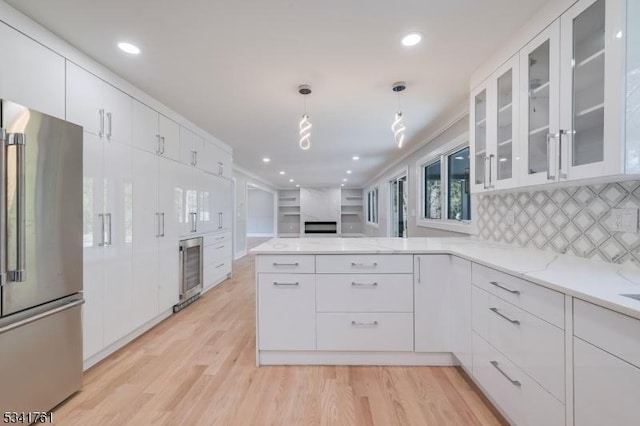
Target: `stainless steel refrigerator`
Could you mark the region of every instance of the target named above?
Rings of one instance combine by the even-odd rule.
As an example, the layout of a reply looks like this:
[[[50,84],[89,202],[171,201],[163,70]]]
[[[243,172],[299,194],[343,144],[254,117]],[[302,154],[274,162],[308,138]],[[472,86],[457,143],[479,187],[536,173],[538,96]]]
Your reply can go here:
[[[0,412],[48,411],[81,388],[82,380],[82,336],[81,317],[83,270],[82,231],[82,128],[75,125],[5,100],[0,100],[0,244],[0,282],[1,286],[0,331]]]

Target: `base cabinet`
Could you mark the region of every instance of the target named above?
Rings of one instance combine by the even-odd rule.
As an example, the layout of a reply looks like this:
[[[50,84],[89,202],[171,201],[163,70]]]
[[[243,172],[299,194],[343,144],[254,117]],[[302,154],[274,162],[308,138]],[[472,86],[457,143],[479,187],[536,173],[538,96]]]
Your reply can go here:
[[[451,317],[451,348],[453,353],[465,370],[469,373],[472,371],[472,329],[471,262],[457,257],[451,257],[451,264],[450,301]]]
[[[451,352],[451,334],[450,330],[451,310],[447,302],[450,298],[451,284],[450,272],[451,268],[451,255],[420,255],[414,257],[414,302],[415,352]]]

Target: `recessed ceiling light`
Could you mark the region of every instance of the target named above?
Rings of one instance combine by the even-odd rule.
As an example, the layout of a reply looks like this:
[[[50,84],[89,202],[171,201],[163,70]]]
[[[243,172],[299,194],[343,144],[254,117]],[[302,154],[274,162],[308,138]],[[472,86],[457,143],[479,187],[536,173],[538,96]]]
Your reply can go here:
[[[285,171],[280,171],[279,174],[281,175],[285,175]]]
[[[341,183],[341,187],[344,187],[345,186],[344,182],[342,185]]]
[[[344,177],[343,182],[347,182],[347,179],[345,178]]]
[[[360,157],[358,156],[354,156],[353,155],[352,160],[356,161],[359,160]]]
[[[298,188],[301,186],[298,184],[295,185],[297,189]]]
[[[402,44],[405,46],[409,47],[417,45],[422,39],[422,34],[418,32],[413,32],[406,35],[402,38]]]
[[[346,172],[347,174],[351,174],[353,172],[351,170],[347,170]]]
[[[289,179],[289,182],[293,183],[294,181],[294,179]]]
[[[118,43],[118,47],[122,50],[127,53],[136,55],[140,53],[140,49],[136,46],[132,44],[125,42],[120,42],[122,43]]]
[[[268,163],[272,160],[268,157],[265,157],[261,160],[265,163]]]

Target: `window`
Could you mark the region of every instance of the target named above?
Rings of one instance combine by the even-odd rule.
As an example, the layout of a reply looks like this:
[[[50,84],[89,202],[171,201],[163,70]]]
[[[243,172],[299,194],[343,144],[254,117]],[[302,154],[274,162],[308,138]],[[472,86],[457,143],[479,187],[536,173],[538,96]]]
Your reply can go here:
[[[467,147],[452,154],[448,155],[447,179],[448,183],[447,199],[448,213],[447,219],[461,221],[469,221],[471,218],[469,178],[470,169],[469,168],[469,148]]]
[[[468,138],[466,134],[442,148],[439,152],[430,155],[418,161],[417,166],[420,186],[417,190],[421,201],[417,204],[421,210],[417,218],[416,225],[448,230],[459,232],[473,233],[476,231],[472,227],[471,200],[469,180],[470,168]]]
[[[378,187],[372,189],[367,192],[367,223],[372,224],[378,224]]]
[[[424,178],[425,180],[424,185],[425,189],[424,206],[424,217],[428,219],[441,219],[441,208],[442,204],[441,199],[441,162],[439,160],[431,164],[425,166]]]

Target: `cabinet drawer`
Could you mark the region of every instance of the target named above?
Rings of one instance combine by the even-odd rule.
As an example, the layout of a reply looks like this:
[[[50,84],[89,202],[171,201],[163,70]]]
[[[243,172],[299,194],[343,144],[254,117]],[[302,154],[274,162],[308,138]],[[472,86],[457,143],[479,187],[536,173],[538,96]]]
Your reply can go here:
[[[413,351],[413,316],[409,313],[318,313],[317,318],[317,338],[318,350],[337,351]]]
[[[257,255],[257,272],[261,273],[265,272],[284,273],[315,273],[315,255]]]
[[[217,234],[209,234],[203,236],[203,246],[219,245],[218,244],[231,241],[231,235],[230,231],[225,233]]]
[[[317,273],[358,273],[366,274],[377,273],[413,273],[413,255],[319,255],[316,257],[317,265]]]
[[[230,256],[224,259],[220,259],[213,263],[204,266],[203,271],[204,287],[209,286],[214,283],[219,281],[226,277],[231,271],[231,264],[232,262]]]
[[[640,368],[640,320],[588,303],[578,299],[574,299],[574,335],[579,337],[635,366]]]
[[[326,274],[316,276],[316,307],[318,312],[413,312],[413,274]]]
[[[258,320],[259,350],[316,350],[315,275],[311,274],[260,274],[258,278]]]
[[[522,370],[530,376],[563,403],[565,399],[565,335],[564,331],[494,296],[489,296],[489,309],[485,312],[489,319],[489,342],[512,361]]]
[[[477,286],[525,310],[562,329],[565,328],[564,298],[563,294],[513,276],[512,276],[475,263],[472,266],[472,283]]]
[[[635,367],[596,347],[579,339],[574,338],[574,389],[575,411],[575,425],[588,426],[614,425],[619,426],[634,426],[638,424],[637,404],[640,393],[640,369]]]
[[[212,263],[216,263],[216,261],[226,258],[231,256],[231,242],[227,241],[212,245],[204,246],[203,255],[203,260],[205,265]]]
[[[495,404],[503,411],[513,424],[532,426],[565,426],[565,406],[504,356],[487,342],[474,332],[473,337],[473,376]]]

